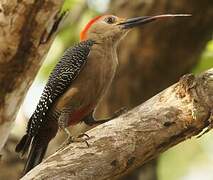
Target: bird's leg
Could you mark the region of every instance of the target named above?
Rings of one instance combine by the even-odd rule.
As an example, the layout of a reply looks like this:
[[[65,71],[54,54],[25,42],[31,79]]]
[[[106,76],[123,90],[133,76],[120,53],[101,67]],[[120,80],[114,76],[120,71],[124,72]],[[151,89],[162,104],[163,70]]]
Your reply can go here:
[[[85,142],[89,148],[89,143],[86,141],[90,138],[87,134],[83,133],[78,136],[79,137],[74,137],[71,135],[69,130],[65,127],[64,128],[64,123],[60,123],[61,127],[67,135],[68,136],[67,138],[62,144],[59,148],[58,150],[64,149],[65,147],[71,143],[76,142]],[[110,121],[110,120],[115,118],[126,112],[128,110],[125,108],[121,108],[113,114],[114,115],[110,117],[105,119],[97,120],[93,117],[93,112],[91,113],[82,120],[83,121],[88,125],[91,126],[96,126],[106,122]],[[62,113],[60,117],[64,117],[63,118],[67,116],[67,112],[66,114],[64,110],[63,112],[63,116]],[[64,118],[63,121],[61,122],[64,122]],[[86,139],[84,138],[85,136],[86,138]]]
[[[88,125],[91,126],[95,125],[99,125],[109,121],[117,117],[126,112],[127,112],[127,108],[123,107],[122,108],[113,113],[113,115],[111,117],[103,119],[97,120],[94,118],[93,113],[93,112],[91,113],[82,120]]]

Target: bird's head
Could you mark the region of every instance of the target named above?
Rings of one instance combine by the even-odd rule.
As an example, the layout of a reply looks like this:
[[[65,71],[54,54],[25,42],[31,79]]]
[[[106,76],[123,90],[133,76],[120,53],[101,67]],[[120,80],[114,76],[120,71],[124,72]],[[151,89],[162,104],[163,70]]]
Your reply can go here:
[[[174,17],[182,17],[191,16],[187,14],[162,14],[164,15],[149,16],[145,16],[128,19],[122,18],[112,15],[108,15],[98,16],[89,21],[85,28],[81,31],[80,36],[81,41],[88,40],[86,39],[91,39],[97,42],[97,43],[110,42],[117,44],[120,40],[120,39],[126,35],[129,30],[135,27],[146,24],[155,20],[166,19],[168,19]]]

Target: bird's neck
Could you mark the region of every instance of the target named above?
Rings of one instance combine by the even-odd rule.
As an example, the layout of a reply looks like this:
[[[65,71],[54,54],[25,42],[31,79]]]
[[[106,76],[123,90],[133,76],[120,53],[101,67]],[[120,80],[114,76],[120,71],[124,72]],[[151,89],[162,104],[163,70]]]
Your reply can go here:
[[[94,34],[96,35],[90,35],[92,36],[88,38],[92,40],[96,43],[94,44],[99,44],[100,46],[107,47],[115,49],[117,49],[118,43],[119,45],[120,40],[119,40],[115,38],[110,36],[109,37],[105,36],[107,37],[104,37],[98,34]]]

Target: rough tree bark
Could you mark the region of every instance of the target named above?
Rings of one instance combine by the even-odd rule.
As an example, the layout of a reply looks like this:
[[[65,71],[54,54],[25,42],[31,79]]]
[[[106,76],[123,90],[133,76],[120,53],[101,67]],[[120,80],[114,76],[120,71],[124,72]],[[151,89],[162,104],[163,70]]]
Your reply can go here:
[[[87,147],[84,143],[72,143],[67,147],[48,158],[22,178],[22,180],[35,179],[74,179],[79,180],[90,179],[94,180],[111,179],[117,179],[131,171],[137,167],[149,161],[159,155],[159,153],[163,152],[176,144],[202,132],[207,127],[211,128],[213,117],[213,69],[212,69],[196,77],[190,74],[182,77],[179,82],[168,88],[144,103],[125,114],[111,121],[101,125],[91,130],[87,133],[90,137],[89,143],[91,147]]]
[[[119,49],[119,70],[107,97],[104,100],[99,109],[99,115],[105,116],[110,114],[121,107],[134,107],[146,100],[178,80],[181,75],[191,72],[190,71],[199,60],[207,42],[211,39],[213,30],[213,25],[212,21],[213,17],[213,0],[207,0],[198,1],[190,0],[180,0],[176,1],[164,0],[136,0],[132,1],[124,0],[112,0],[110,6],[109,13],[115,14],[122,17],[135,17],[145,15],[150,15],[166,13],[191,13],[193,18],[187,19],[178,19],[150,24],[133,31],[128,35],[128,39],[124,40]],[[151,180],[156,179],[156,173],[153,171],[148,172],[150,168],[146,168],[145,174],[146,178],[141,179]],[[153,161],[153,167],[156,168],[156,162]],[[132,179],[137,179],[133,175]]]
[[[128,17],[169,12],[190,12],[194,14],[189,24],[178,22],[159,23],[150,25],[145,29],[141,29],[133,32],[130,38],[120,48],[120,53],[121,67],[117,77],[117,82],[113,85],[112,92],[106,99],[109,105],[107,109],[104,105],[103,112],[110,113],[121,106],[126,106],[133,107],[173,82],[182,74],[189,71],[196,62],[205,44],[210,37],[213,27],[211,20],[213,17],[213,5],[211,0],[197,1],[190,0],[186,1],[181,0],[176,2],[172,1],[159,1],[155,0],[151,1],[142,0],[126,1],[120,1],[112,0],[112,11],[117,15]],[[30,85],[41,63],[41,59],[48,48],[53,36],[50,39],[46,44],[39,44],[39,39],[42,33],[50,24],[54,24],[54,18],[58,11],[61,1],[57,1],[39,0],[34,2],[33,0],[27,1],[3,1],[0,2],[0,43],[0,108],[0,150],[8,135],[13,119],[26,91]],[[22,38],[26,40],[22,42],[30,41],[28,45],[24,43],[20,43]],[[20,32],[29,32],[24,35]],[[15,54],[20,54],[16,56],[17,61],[15,61]],[[123,87],[121,92],[118,88]],[[172,44],[168,42],[176,42]],[[36,61],[32,61],[35,57]],[[183,29],[180,32],[179,28]]]
[[[50,46],[54,36],[54,31],[56,30],[57,26],[61,19],[59,13],[64,0],[21,0],[23,1],[12,0],[8,1],[4,0],[0,2],[0,152],[8,136],[17,112],[23,99],[35,76]]]

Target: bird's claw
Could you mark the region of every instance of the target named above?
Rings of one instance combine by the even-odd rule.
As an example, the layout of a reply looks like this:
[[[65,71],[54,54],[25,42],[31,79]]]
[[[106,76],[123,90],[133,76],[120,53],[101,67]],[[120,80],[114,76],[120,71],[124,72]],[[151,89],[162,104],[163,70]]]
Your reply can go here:
[[[80,134],[77,138],[81,138],[85,136],[88,140],[90,137],[90,136],[85,133]]]
[[[71,143],[72,142],[85,142],[87,146],[88,147],[89,147],[89,143],[86,141],[90,139],[90,136],[84,133],[81,134],[77,137],[72,137]],[[82,138],[85,137],[87,138]]]
[[[88,135],[84,133],[82,134],[81,134],[77,137],[69,136],[62,144],[58,149],[57,151],[63,149],[67,146],[72,143],[79,142],[85,142],[87,146],[88,147],[89,147],[89,143],[86,141],[90,139],[89,135]],[[87,138],[82,138],[85,136]]]

